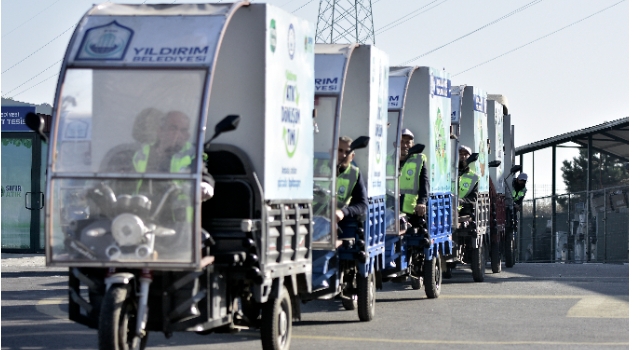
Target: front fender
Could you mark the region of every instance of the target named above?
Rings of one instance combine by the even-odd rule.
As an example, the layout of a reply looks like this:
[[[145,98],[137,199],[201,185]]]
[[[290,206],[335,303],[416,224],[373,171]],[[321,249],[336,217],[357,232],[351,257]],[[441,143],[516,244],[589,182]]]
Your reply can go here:
[[[121,273],[116,273],[110,276],[105,278],[106,291],[107,290],[108,291],[113,284],[126,284],[124,285],[130,284],[130,282],[135,280],[135,276],[133,273],[123,272],[119,272]]]

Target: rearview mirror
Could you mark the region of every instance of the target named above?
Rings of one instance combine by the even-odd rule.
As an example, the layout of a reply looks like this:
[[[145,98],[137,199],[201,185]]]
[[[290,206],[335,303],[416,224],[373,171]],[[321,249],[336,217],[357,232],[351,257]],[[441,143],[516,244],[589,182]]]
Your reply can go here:
[[[359,149],[366,148],[367,147],[370,139],[370,137],[366,136],[360,136],[351,143],[350,148],[351,151],[356,151],[354,150]]]
[[[467,164],[469,164],[477,160],[479,156],[479,154],[477,153],[473,153],[466,159]]]
[[[501,162],[501,160],[492,160],[494,161],[490,161],[488,164],[490,168],[494,168],[500,166]]]
[[[32,112],[29,112],[25,117],[25,123],[29,128],[37,133],[47,142],[48,140],[47,136],[44,134],[44,130],[45,122],[42,116]]]
[[[408,153],[407,158],[412,155],[414,154],[418,154],[422,153],[425,147],[425,145],[423,144],[415,144],[415,145],[411,147],[408,151]]]
[[[216,124],[215,129],[214,135],[212,137],[207,143],[211,142],[212,140],[216,138],[222,133],[234,130],[236,129],[240,121],[241,117],[238,115],[228,115],[222,120]]]
[[[517,172],[522,170],[522,166],[520,165],[515,165],[510,169],[510,173],[513,174]]]

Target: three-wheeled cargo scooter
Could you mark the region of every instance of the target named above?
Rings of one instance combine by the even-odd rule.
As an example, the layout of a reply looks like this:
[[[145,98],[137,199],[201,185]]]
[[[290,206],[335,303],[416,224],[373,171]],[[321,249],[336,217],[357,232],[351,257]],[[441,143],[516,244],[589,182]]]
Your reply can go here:
[[[409,278],[413,289],[420,289],[424,285],[427,298],[437,298],[441,290],[442,268],[442,257],[451,255],[453,247],[451,229],[452,211],[449,125],[451,117],[451,84],[447,73],[428,67],[393,67],[390,74],[389,89],[389,129],[393,136],[388,138],[387,178],[387,206],[386,225],[387,231],[385,257],[386,264],[382,274],[383,280]],[[424,219],[401,211],[399,178],[408,174],[401,174],[399,168],[401,151],[402,131],[406,127],[414,134],[414,146],[408,150],[407,158],[414,154],[425,153],[427,160],[425,166],[430,182],[430,188],[427,194],[427,212]]]
[[[352,310],[357,308],[360,321],[371,321],[375,313],[375,289],[382,285],[378,275],[384,265],[385,232],[384,227],[385,203],[385,155],[387,113],[388,61],[386,54],[373,46],[354,44],[317,44],[315,60],[315,123],[314,146],[313,278],[312,292],[302,296],[303,300],[341,298],[345,309]],[[356,154],[352,164],[357,166],[367,188],[368,202],[365,217],[337,222],[336,211],[341,209],[337,204],[337,197],[349,195],[343,182],[338,187],[337,168],[351,153],[342,159],[338,159],[339,136],[347,136],[355,139],[349,147]]]
[[[245,1],[232,4],[131,5],[107,3],[95,6],[81,19],[67,50],[56,90],[47,177],[46,266],[69,266],[69,319],[98,330],[99,349],[143,349],[150,331],[162,332],[168,337],[176,331],[194,331],[200,334],[259,326],[264,349],[289,349],[293,317],[299,317],[299,294],[311,289],[311,251],[313,126],[312,122],[314,53],[312,25],[272,6]],[[216,181],[207,181],[207,169]],[[29,123],[39,129],[39,119]]]
[[[487,135],[486,95],[484,91],[472,86],[462,86],[452,88],[452,136],[455,145],[452,150],[452,157],[455,161],[452,165],[454,175],[452,186],[459,192],[458,162],[459,158],[458,149],[461,144],[469,147],[474,151],[467,161],[471,169],[478,178],[478,194],[476,202],[469,215],[458,215],[458,210],[453,211],[455,215],[453,237],[455,244],[452,255],[445,257],[447,264],[443,266],[443,276],[449,279],[452,275],[452,270],[457,264],[462,263],[470,264],[474,281],[479,282],[484,281],[485,273],[485,250],[489,250],[488,241],[485,236],[489,231],[490,201],[489,196],[489,170],[488,157],[489,145]],[[454,203],[457,209],[459,199],[456,194]]]

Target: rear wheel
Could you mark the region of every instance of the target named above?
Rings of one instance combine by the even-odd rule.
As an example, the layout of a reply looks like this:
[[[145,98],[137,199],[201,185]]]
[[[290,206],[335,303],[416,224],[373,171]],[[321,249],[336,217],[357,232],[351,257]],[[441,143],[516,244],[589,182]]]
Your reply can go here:
[[[425,260],[424,272],[425,276],[424,278],[425,282],[425,292],[428,298],[438,298],[440,294],[441,286],[442,275],[441,260],[439,255],[437,255],[430,260]]]
[[[501,271],[501,267],[502,261],[499,246],[500,245],[496,243],[492,243],[491,246],[491,264],[492,272],[495,273],[500,273]]]
[[[98,328],[99,346],[99,350],[128,350],[134,347],[134,341],[140,341],[140,349],[145,349],[148,337],[148,333],[141,339],[135,338],[136,316],[136,307],[133,294],[130,285],[113,285],[107,292],[103,299],[100,315]]]
[[[370,321],[373,319],[375,312],[375,271],[371,271],[367,277],[364,277],[360,274],[357,275],[357,296],[358,314],[360,321]]]
[[[263,349],[268,350],[285,350],[289,349],[291,340],[292,322],[292,304],[288,289],[283,287],[280,298],[270,299],[263,307],[261,330],[261,337]]]
[[[483,282],[485,275],[485,259],[483,246],[482,244],[477,248],[472,248],[471,255],[471,263],[472,275],[475,282]]]

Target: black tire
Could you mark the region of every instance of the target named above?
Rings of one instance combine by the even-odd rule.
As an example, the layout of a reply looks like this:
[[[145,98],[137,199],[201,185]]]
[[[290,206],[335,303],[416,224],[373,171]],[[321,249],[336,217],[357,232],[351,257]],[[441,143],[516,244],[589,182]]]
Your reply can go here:
[[[514,241],[512,237],[507,237],[505,243],[505,265],[508,269],[509,268],[513,267],[515,263],[515,245]]]
[[[341,297],[341,301],[343,306],[345,309],[350,311],[355,309],[357,305],[357,299],[358,301],[357,295],[353,294],[349,299],[345,299],[344,297]]]
[[[477,248],[472,248],[471,255],[471,267],[473,279],[476,282],[483,282],[485,275],[485,261],[484,248],[482,244]]]
[[[442,276],[444,279],[448,279],[452,278],[452,272],[455,267],[455,264],[453,263],[444,263],[446,264],[446,268],[445,269],[443,264],[443,271]]]
[[[437,255],[430,260],[425,260],[424,271],[425,276],[424,277],[424,285],[425,291],[427,298],[438,298],[440,294],[441,288],[442,275],[441,260],[439,255]]]
[[[127,350],[133,347],[133,342],[135,333],[136,319],[137,312],[133,292],[132,294],[130,285],[113,285],[107,292],[103,299],[100,315],[98,331],[99,345],[99,350]],[[140,342],[140,349],[145,349],[148,337],[148,331]]]
[[[500,251],[499,244],[493,243],[491,245],[491,264],[492,272],[495,273],[500,273],[501,271],[502,259]]]
[[[261,329],[261,336],[262,346],[264,350],[285,350],[289,349],[291,341],[292,323],[292,304],[288,289],[283,287],[280,298],[274,299],[269,299],[263,306]]]
[[[421,289],[423,287],[424,283],[424,279],[423,277],[419,277],[415,278],[416,277],[411,277],[411,285],[412,289],[417,290]]]
[[[375,310],[375,271],[371,271],[367,278],[359,274],[357,276],[357,296],[358,314],[360,321],[370,321],[374,318]]]

